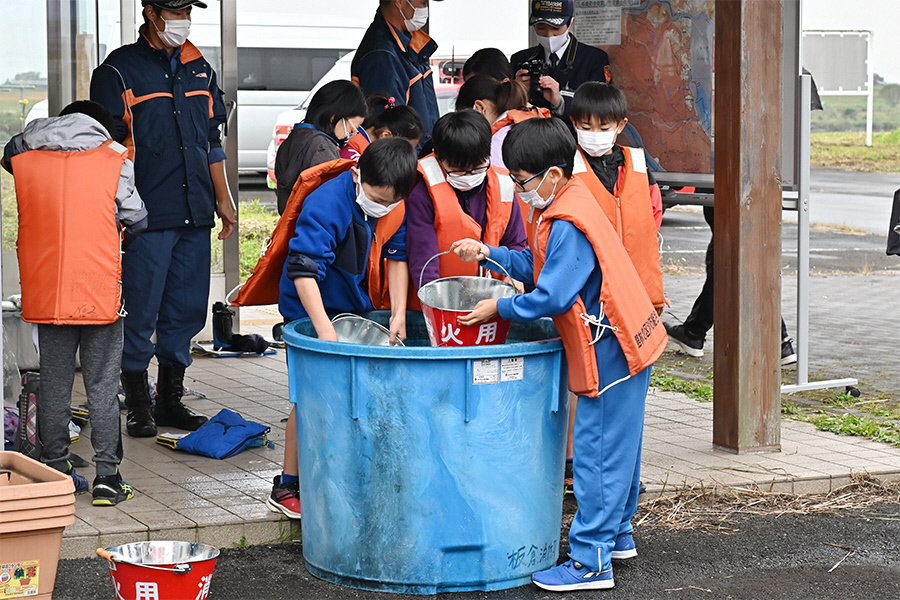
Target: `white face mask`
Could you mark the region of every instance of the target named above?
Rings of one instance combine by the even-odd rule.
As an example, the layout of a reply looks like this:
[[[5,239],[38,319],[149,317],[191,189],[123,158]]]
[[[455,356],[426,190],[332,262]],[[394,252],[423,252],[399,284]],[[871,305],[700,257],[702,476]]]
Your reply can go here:
[[[366,197],[361,185],[357,185],[358,193],[356,200],[356,202],[367,217],[380,218],[388,214],[392,209],[396,207],[399,202],[389,206],[385,206],[371,200]]]
[[[349,142],[353,135],[354,131],[351,127],[349,121],[346,119],[342,119],[342,121],[345,133],[345,136],[337,140],[339,147],[343,149]]]
[[[550,205],[555,198],[556,183],[551,194],[547,199],[541,197],[537,190],[541,187],[549,171],[545,173],[541,181],[535,189],[530,191],[522,191],[518,192],[518,195],[521,200],[527,204],[537,209],[543,209]]]
[[[471,175],[447,174],[447,180],[450,185],[457,190],[462,191],[468,191],[481,186],[485,179],[487,172]]]
[[[541,46],[542,46],[547,50],[548,54],[554,54],[563,48],[568,38],[568,32],[555,36],[548,37],[537,35],[536,36]]]
[[[594,157],[598,157],[604,155],[612,149],[619,131],[615,129],[607,131],[595,132],[576,129],[578,144],[587,155]]]
[[[410,7],[414,9],[414,13],[411,19],[404,18],[404,24],[409,32],[413,32],[422,29],[427,22],[429,14],[428,8],[417,8],[413,6],[409,0],[406,0]]]
[[[167,47],[174,48],[179,47],[187,41],[191,26],[191,21],[186,19],[180,20],[168,20],[162,19],[165,23],[165,30],[161,30],[157,27],[158,34],[160,38]],[[154,28],[156,26],[154,21]]]

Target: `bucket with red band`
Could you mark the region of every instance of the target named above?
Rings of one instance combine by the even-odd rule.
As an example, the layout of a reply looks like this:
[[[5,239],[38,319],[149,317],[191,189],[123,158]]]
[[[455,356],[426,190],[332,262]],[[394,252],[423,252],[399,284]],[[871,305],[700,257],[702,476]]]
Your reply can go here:
[[[98,555],[107,559],[117,598],[124,600],[142,600],[150,598],[157,600],[179,600],[187,598],[194,600],[207,600],[213,573],[219,553],[217,548],[203,544],[178,541],[145,541],[97,550]]]
[[[421,286],[421,276],[418,294],[431,345],[437,347],[479,346],[505,343],[511,322],[498,316],[476,326],[466,326],[459,323],[457,318],[469,314],[481,300],[511,297],[516,294],[515,287],[510,282],[484,277],[463,276],[442,278]],[[430,258],[424,265],[442,254]]]

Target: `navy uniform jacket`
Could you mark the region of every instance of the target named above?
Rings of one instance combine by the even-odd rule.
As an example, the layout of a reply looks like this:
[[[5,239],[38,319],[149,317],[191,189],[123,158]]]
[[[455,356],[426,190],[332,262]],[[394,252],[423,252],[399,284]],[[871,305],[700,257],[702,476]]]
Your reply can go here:
[[[105,106],[117,121],[113,138],[127,147],[134,162],[136,186],[149,212],[148,231],[188,226],[213,227],[216,201],[209,165],[224,159],[219,128],[225,120],[225,108],[214,70],[194,45],[187,41],[172,58],[165,50],[154,48],[142,34],[136,42],[117,49],[93,72],[90,90],[91,99]]]
[[[572,100],[575,91],[580,85],[588,81],[609,82],[609,58],[606,51],[579,42],[570,31],[570,40],[563,56],[556,67],[549,67],[549,76],[559,82],[562,97],[565,103],[565,110],[561,117],[568,125]],[[515,72],[522,68],[523,64],[534,58],[548,61],[543,46],[537,45],[512,55],[511,62]],[[553,108],[541,95],[533,96],[531,98],[531,103],[538,107]]]
[[[385,92],[394,98],[397,105],[408,104],[420,114],[424,124],[422,145],[430,139],[433,126],[440,116],[434,89],[433,77],[429,60],[438,45],[424,32],[418,31],[411,33],[398,31],[387,23],[379,8],[374,20],[364,35],[351,64],[351,76],[367,96],[377,92]]]

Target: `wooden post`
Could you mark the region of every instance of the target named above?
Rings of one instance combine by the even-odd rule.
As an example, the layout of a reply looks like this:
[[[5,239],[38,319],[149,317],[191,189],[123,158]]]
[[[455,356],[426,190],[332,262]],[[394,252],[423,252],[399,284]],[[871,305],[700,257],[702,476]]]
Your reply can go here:
[[[780,312],[781,202],[780,155],[782,128],[782,44],[783,0],[716,0],[715,81],[715,289],[714,320],[716,328],[713,445],[736,453],[780,450]]]

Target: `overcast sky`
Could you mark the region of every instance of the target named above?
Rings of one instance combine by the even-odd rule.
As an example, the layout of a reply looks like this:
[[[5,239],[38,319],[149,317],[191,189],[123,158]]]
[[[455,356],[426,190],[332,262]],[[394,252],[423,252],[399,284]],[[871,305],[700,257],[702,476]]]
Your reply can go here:
[[[873,41],[872,56],[874,72],[885,78],[889,82],[900,83],[900,0],[854,0],[850,3],[846,0],[803,0],[802,9],[802,29],[807,30],[869,30],[873,32]]]
[[[803,28],[807,30],[818,29],[860,29],[873,31],[873,70],[888,81],[900,83],[900,0],[803,0]],[[19,1],[11,0],[0,0],[3,17],[0,27],[0,37],[4,42],[4,50],[0,55],[0,82],[23,70],[38,70],[46,74],[46,52],[43,31],[43,2],[36,0]],[[488,23],[497,38],[494,42],[506,51],[512,51],[525,36],[510,35],[509,20],[513,20],[515,30],[525,26],[524,11],[501,11],[505,2],[525,6],[527,0],[448,0],[434,5],[435,16],[439,17],[448,12],[449,4],[473,5],[473,17],[465,24],[459,38],[458,53],[463,54],[472,47],[487,43],[481,28],[472,25]],[[435,32],[437,38],[444,41],[442,51],[449,53],[450,24],[442,22]],[[492,26],[504,21],[504,28]]]

